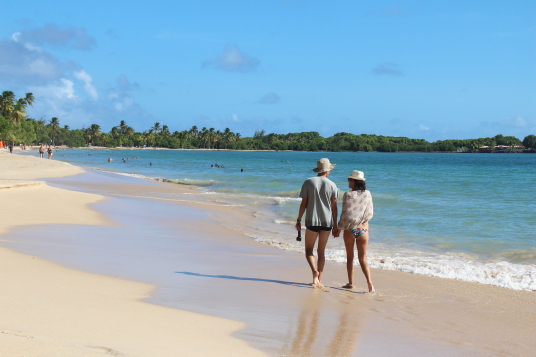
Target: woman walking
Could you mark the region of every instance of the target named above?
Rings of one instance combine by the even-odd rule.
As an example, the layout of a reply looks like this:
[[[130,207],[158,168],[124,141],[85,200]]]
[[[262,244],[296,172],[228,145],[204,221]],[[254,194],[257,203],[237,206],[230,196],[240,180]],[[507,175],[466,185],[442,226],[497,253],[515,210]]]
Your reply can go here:
[[[357,247],[358,261],[367,281],[368,289],[371,293],[375,291],[372,281],[369,266],[366,260],[366,256],[369,238],[369,221],[373,216],[373,206],[371,193],[366,188],[364,172],[355,170],[348,178],[348,185],[351,190],[345,193],[343,197],[343,205],[341,217],[338,223],[338,230],[345,230],[343,235],[347,257],[347,263],[348,283],[342,288],[353,289],[354,251],[354,246]]]

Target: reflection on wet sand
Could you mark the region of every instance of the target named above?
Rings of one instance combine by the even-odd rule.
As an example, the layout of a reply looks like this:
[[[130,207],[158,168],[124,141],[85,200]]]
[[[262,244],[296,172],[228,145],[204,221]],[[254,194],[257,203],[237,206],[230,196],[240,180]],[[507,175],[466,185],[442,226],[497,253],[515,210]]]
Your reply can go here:
[[[281,350],[280,355],[285,356],[350,356],[354,352],[358,338],[361,317],[363,312],[362,299],[358,299],[354,294],[334,291],[327,293],[320,290],[314,290],[305,302],[296,322],[291,325],[291,330],[288,335],[288,339]]]

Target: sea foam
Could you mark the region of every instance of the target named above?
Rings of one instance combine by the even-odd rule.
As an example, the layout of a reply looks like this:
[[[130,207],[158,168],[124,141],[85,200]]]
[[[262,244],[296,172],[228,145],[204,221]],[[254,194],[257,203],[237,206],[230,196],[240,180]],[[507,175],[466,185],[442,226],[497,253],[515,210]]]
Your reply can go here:
[[[474,282],[502,287],[515,290],[536,291],[536,266],[510,263],[502,261],[483,262],[462,253],[451,253],[441,254],[409,249],[394,250],[381,244],[373,244],[369,247],[368,260],[370,267],[387,270],[393,270],[428,276],[460,280],[470,282]],[[287,238],[281,238],[281,234],[275,233],[267,233],[247,232],[246,235],[260,242],[279,249],[298,252],[304,252],[303,244]],[[342,263],[346,263],[346,254],[341,240],[335,241],[331,238],[326,251],[326,259]],[[358,265],[357,258],[353,264]]]

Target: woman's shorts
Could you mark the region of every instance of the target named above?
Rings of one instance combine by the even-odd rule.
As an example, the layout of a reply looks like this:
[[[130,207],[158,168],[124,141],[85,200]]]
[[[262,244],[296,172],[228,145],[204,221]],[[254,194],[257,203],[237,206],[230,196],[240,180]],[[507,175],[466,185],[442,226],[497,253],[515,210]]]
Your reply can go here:
[[[331,227],[317,226],[308,226],[307,229],[317,233],[321,231],[331,231],[332,228]]]

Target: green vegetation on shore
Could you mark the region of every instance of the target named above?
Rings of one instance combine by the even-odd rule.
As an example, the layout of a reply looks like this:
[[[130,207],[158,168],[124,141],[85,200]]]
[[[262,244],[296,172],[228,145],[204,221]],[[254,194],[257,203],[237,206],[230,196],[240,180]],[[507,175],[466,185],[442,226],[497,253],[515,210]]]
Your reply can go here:
[[[39,143],[70,146],[71,147],[95,146],[116,147],[137,147],[150,146],[154,147],[191,149],[199,148],[247,150],[284,150],[307,151],[364,151],[397,152],[406,151],[429,152],[478,152],[478,147],[489,146],[492,152],[497,145],[508,146],[513,151],[515,146],[524,146],[526,150],[536,150],[536,135],[529,135],[522,141],[515,137],[499,135],[490,138],[486,138],[429,142],[423,139],[363,134],[339,133],[327,138],[320,136],[318,132],[309,132],[282,134],[266,134],[264,130],[258,130],[253,137],[243,137],[227,128],[222,131],[194,126],[188,130],[171,132],[167,125],[161,125],[157,122],[149,129],[143,132],[137,132],[123,121],[106,133],[101,131],[99,124],[92,124],[88,128],[70,129],[68,125],[61,127],[59,119],[54,117],[47,121],[41,119],[37,120],[26,117],[26,108],[34,103],[33,93],[26,93],[25,97],[17,99],[12,91],[4,91],[0,97],[0,140],[20,144],[35,145]]]

